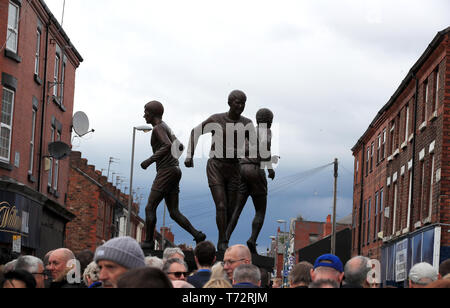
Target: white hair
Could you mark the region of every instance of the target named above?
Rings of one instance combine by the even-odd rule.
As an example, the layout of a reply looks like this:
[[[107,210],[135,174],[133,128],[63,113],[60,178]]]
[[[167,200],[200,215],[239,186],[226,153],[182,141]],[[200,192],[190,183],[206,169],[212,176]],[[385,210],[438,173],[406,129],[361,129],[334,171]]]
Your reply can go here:
[[[164,262],[163,261],[163,260],[157,257],[153,256],[149,256],[145,258],[145,263],[147,267],[151,267],[160,269],[162,270]]]
[[[89,287],[87,279],[88,277],[94,282],[100,281],[99,280],[99,278],[100,270],[96,262],[94,261],[87,266],[83,274],[83,280],[85,284],[85,285]]]
[[[176,254],[180,254],[184,258],[185,256],[182,250],[178,247],[173,247],[175,248],[166,248],[163,253],[163,260],[167,260],[171,258],[172,255]]]
[[[18,258],[16,263],[15,266],[15,270],[24,270],[28,272],[33,274],[38,272],[39,270],[39,266],[40,264],[43,268],[44,266],[43,262],[42,260],[38,258],[33,256],[28,255],[26,256],[22,256]]]

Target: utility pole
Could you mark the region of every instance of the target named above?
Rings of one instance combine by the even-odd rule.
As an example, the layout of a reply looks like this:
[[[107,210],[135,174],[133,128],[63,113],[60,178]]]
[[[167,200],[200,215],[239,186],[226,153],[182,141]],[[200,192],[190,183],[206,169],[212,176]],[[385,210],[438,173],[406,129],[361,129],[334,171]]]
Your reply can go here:
[[[334,166],[334,191],[333,212],[333,223],[332,227],[331,246],[331,254],[337,255],[336,254],[336,214],[337,194],[337,189],[338,169],[338,159],[335,159]]]

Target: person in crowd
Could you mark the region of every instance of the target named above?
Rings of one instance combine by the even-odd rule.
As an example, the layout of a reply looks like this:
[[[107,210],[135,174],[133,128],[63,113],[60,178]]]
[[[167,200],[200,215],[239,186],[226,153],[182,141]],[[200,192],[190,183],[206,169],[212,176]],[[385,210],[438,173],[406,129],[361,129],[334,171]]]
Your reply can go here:
[[[13,271],[15,268],[15,264],[16,266],[17,259],[15,259],[11,261],[7,263],[6,263],[3,269],[3,273],[5,274],[9,272],[9,271]]]
[[[343,265],[340,259],[336,256],[332,254],[326,254],[317,258],[314,264],[314,269],[310,270],[311,279],[312,281],[325,280],[333,280],[337,282],[338,286],[341,284],[344,276],[344,272]]]
[[[252,264],[242,264],[235,268],[233,275],[233,288],[260,288],[261,284],[261,275],[258,267]]]
[[[144,253],[136,240],[130,237],[119,237],[110,240],[101,246],[97,248],[94,258],[94,261],[98,264],[100,271],[99,278],[104,288],[113,288],[117,286],[117,282],[120,276],[132,269],[141,268],[146,267]]]
[[[76,255],[76,259],[79,261],[80,265],[80,272],[83,273],[84,273],[85,270],[90,263],[93,262],[94,254],[91,250],[87,249],[83,250],[77,254]]]
[[[1,281],[0,282],[0,287],[3,288],[36,288],[36,282],[32,274],[27,271],[23,270],[13,270],[4,274],[3,280]]]
[[[273,278],[272,281],[272,288],[282,288],[282,279],[280,278]]]
[[[172,281],[173,288],[185,289],[189,289],[194,288],[196,287],[186,281],[180,280],[172,280],[171,283]]]
[[[80,270],[76,268],[76,261],[75,256],[71,250],[64,248],[54,250],[49,257],[49,262],[48,269],[50,272],[52,277],[52,281],[49,288],[78,288],[82,287],[81,282],[76,280],[76,273],[74,279],[67,279],[74,276],[70,273],[75,273]]]
[[[446,276],[450,274],[450,259],[447,259],[440,264],[439,269],[439,279],[443,279]]]
[[[175,247],[171,248],[166,248],[163,253],[163,262],[165,262],[170,259],[179,259],[184,261],[185,257],[185,256],[182,250],[178,247]]]
[[[36,288],[45,288],[45,279],[47,278],[47,274],[44,268],[44,264],[42,260],[38,258],[33,256],[28,255],[26,256],[22,256],[18,258],[15,266],[15,270],[23,270],[28,272],[33,275],[36,282]]]
[[[344,280],[342,288],[369,288],[370,286],[367,280],[367,277],[370,270],[369,261],[368,257],[360,256],[356,256],[349,260],[346,264],[344,268]]]
[[[149,256],[145,258],[145,263],[147,267],[152,267],[157,268],[161,270],[162,270],[164,262],[163,261],[163,260],[155,256]]]
[[[313,289],[316,288],[339,288],[339,285],[337,281],[333,279],[320,279],[310,283],[309,288]]]
[[[97,288],[101,287],[102,284],[99,278],[100,269],[99,268],[96,262],[92,261],[85,269],[83,273],[83,281],[85,285],[89,288]]]
[[[226,272],[224,270],[223,263],[221,262],[217,262],[212,266],[211,271],[211,275],[210,280],[213,279],[221,279],[223,278],[228,279],[227,276]]]
[[[233,272],[239,265],[244,264],[252,264],[252,255],[248,247],[243,245],[235,245],[230,247],[225,251],[223,263],[224,269],[226,273],[229,280],[232,281],[233,279]]]
[[[261,276],[261,288],[270,288],[269,284],[270,284],[269,274],[267,270],[263,268],[259,268]]]
[[[120,277],[117,282],[117,288],[133,288],[131,289],[142,288],[158,289],[165,288],[173,288],[172,283],[167,276],[163,271],[157,268],[151,267],[147,267],[143,268],[136,268],[128,271],[122,275]]]
[[[411,269],[409,273],[409,288],[423,288],[427,285],[434,281],[438,280],[438,272],[433,266],[426,262],[422,262],[414,265]]]
[[[289,280],[290,288],[308,288],[308,287],[311,282],[311,270],[313,269],[313,265],[308,262],[304,261],[297,264],[295,265],[289,275]]]
[[[188,271],[188,267],[186,263],[183,260],[175,258],[176,259],[168,259],[164,264],[163,268],[163,272],[167,275],[170,280],[181,280],[186,281],[187,279]]]
[[[233,287],[227,278],[211,278],[203,287],[204,289],[215,288],[221,288],[230,289]]]
[[[441,280],[437,280],[433,282],[432,282],[425,286],[425,288],[431,288],[435,289],[439,288],[450,288],[450,279],[439,279]]]
[[[205,241],[200,243],[195,247],[194,252],[194,259],[197,266],[197,272],[187,278],[187,281],[195,287],[198,288],[202,288],[206,282],[208,282],[211,277],[211,268],[216,260],[216,249],[213,243],[209,241]]]

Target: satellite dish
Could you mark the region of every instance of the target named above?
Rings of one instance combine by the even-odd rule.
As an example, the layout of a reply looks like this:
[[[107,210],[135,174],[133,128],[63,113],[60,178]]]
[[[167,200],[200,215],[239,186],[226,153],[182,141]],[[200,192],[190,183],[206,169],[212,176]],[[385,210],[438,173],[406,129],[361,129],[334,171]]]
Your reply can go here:
[[[77,135],[81,137],[85,135],[89,132],[89,120],[86,114],[85,113],[80,111],[80,112],[75,113],[73,117],[73,124],[72,122],[73,129]]]
[[[54,142],[49,144],[48,147],[49,156],[57,160],[61,160],[70,155],[71,150],[69,145],[63,142],[57,141],[59,142]]]

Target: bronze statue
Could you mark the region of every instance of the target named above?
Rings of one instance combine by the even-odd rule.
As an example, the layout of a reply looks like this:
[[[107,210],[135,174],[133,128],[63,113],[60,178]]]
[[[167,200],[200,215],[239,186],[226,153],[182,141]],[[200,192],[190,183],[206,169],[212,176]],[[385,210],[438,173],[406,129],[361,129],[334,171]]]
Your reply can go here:
[[[274,114],[268,109],[262,109],[257,112],[256,118],[258,127],[256,129],[257,134],[256,151],[256,157],[252,157],[250,149],[251,145],[247,144],[246,156],[240,160],[240,167],[241,183],[237,201],[237,205],[227,229],[227,238],[229,239],[235,228],[242,211],[250,195],[255,209],[255,216],[252,225],[252,233],[250,238],[247,242],[248,247],[252,253],[257,253],[256,246],[256,242],[263,225],[265,218],[267,203],[267,183],[265,169],[268,169],[268,177],[274,181],[275,176],[275,172],[272,165],[271,144],[272,135],[271,130]]]
[[[146,209],[146,240],[142,246],[145,249],[154,249],[154,232],[157,220],[156,210],[158,206],[164,198],[171,218],[184,229],[192,235],[197,243],[204,241],[206,239],[206,235],[200,231],[196,230],[189,221],[179,210],[179,185],[182,175],[179,165],[178,158],[183,147],[166,123],[162,121],[164,110],[164,106],[159,102],[153,101],[145,105],[145,112],[144,117],[147,123],[153,125],[153,130],[151,138],[151,144],[154,155],[140,164],[145,171],[151,164],[156,163],[156,168],[157,172],[148,201]]]
[[[228,247],[228,239],[226,234],[227,228],[235,209],[240,182],[239,163],[239,158],[243,156],[238,153],[245,149],[245,139],[249,140],[251,135],[255,136],[256,134],[254,126],[251,120],[240,115],[244,112],[247,97],[243,91],[235,90],[229,95],[228,104],[230,108],[228,112],[213,115],[192,131],[189,144],[185,166],[189,168],[194,168],[193,156],[200,136],[208,133],[212,133],[212,144],[210,154],[210,158],[207,165],[207,172],[208,182],[216,208],[216,221],[219,235],[217,247],[218,251],[225,251]]]

